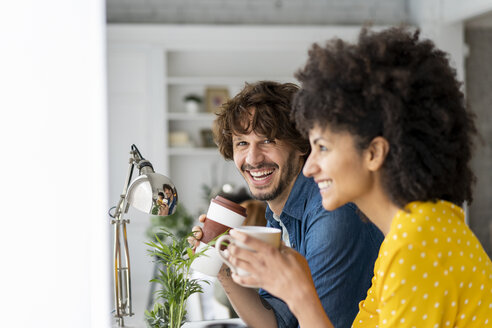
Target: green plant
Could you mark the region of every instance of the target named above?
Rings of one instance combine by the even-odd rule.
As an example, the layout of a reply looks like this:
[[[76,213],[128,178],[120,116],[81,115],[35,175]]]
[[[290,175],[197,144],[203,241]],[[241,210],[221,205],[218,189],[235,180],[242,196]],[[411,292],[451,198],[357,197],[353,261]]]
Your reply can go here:
[[[161,233],[169,242],[165,243],[155,234],[156,241],[145,243],[153,249],[149,250],[149,255],[156,259],[162,266],[156,278],[152,279],[151,282],[155,282],[161,285],[161,289],[156,291],[158,298],[163,303],[156,303],[151,311],[145,311],[147,325],[151,328],[178,328],[182,326],[186,313],[185,305],[189,296],[198,292],[203,292],[200,282],[210,283],[208,281],[196,279],[191,279],[189,276],[191,265],[196,258],[203,255],[203,251],[196,253],[190,248],[186,237],[190,236],[191,233],[183,238],[179,238],[164,228]]]
[[[202,101],[202,97],[199,96],[194,94],[189,94],[184,97],[184,101],[194,101],[198,103],[201,103]]]

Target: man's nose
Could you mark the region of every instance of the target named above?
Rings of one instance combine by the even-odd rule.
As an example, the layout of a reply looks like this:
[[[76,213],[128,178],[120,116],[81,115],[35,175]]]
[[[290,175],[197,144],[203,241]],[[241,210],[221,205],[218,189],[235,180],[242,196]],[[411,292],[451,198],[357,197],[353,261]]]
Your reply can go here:
[[[251,145],[248,150],[248,152],[246,158],[246,163],[250,165],[254,166],[264,161],[264,156],[263,152],[259,147],[255,145]]]

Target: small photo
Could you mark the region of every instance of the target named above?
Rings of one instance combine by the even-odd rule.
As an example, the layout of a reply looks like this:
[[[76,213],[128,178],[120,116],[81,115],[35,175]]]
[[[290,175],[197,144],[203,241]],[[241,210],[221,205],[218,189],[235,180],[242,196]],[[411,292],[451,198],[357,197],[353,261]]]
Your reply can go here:
[[[229,99],[229,93],[227,88],[207,88],[206,91],[206,110],[211,113],[215,113],[219,110],[221,105]]]
[[[217,147],[217,146],[214,141],[213,137],[213,133],[211,129],[202,129],[201,131],[201,135],[202,143],[203,147],[211,148],[213,147]]]

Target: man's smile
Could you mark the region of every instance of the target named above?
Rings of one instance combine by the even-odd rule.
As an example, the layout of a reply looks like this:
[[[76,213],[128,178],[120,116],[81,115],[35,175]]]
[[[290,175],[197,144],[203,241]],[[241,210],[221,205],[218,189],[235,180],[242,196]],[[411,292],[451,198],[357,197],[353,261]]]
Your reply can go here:
[[[249,171],[250,174],[255,181],[259,181],[264,180],[273,173],[274,169],[269,169],[267,170],[253,171]]]
[[[255,167],[245,164],[247,165],[243,165],[242,170],[244,172],[249,176],[249,181],[255,186],[264,186],[270,183],[273,178],[274,174],[278,167],[276,164],[262,165]]]

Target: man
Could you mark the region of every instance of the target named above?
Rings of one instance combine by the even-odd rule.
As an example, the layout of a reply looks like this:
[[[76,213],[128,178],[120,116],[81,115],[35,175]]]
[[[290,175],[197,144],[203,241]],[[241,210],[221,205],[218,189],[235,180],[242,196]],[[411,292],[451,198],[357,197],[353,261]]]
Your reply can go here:
[[[324,308],[336,327],[349,327],[358,311],[358,302],[365,298],[373,274],[372,270],[383,236],[375,226],[362,220],[355,205],[348,204],[330,213],[323,209],[319,189],[313,180],[305,177],[301,172],[310,149],[308,140],[301,136],[290,119],[291,101],[298,88],[292,84],[280,84],[275,82],[263,81],[252,84],[247,84],[241,92],[223,106],[214,124],[214,135],[220,151],[226,160],[234,160],[236,166],[246,181],[254,198],[268,202],[266,217],[269,226],[282,229],[282,238],[285,243],[299,252],[307,259],[316,288]],[[264,291],[242,287],[233,282],[229,268],[224,265],[219,273],[218,278],[235,310],[249,327],[297,327],[298,323],[285,303]],[[201,239],[201,230],[197,230],[196,238]]]
[[[174,213],[174,209],[176,202],[174,196],[172,187],[168,184],[164,184],[163,186],[165,197],[167,200],[167,201],[169,208],[169,212],[168,210],[169,215],[173,214]]]

